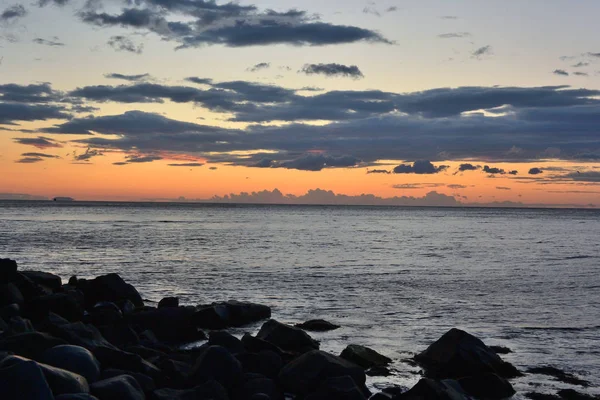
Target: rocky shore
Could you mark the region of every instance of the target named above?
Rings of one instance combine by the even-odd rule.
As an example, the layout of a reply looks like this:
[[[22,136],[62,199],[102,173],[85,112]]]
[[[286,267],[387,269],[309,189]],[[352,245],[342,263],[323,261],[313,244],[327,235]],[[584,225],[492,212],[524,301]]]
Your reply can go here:
[[[282,400],[288,398],[312,400],[339,399],[415,400],[420,399],[460,400],[467,399],[502,399],[516,395],[510,380],[525,374],[498,356],[511,350],[502,347],[490,348],[477,338],[459,329],[451,329],[411,360],[422,368],[422,377],[413,388],[390,387],[378,393],[370,393],[366,385],[367,375],[382,375],[390,373],[386,367],[392,360],[371,349],[350,343],[339,356],[324,352],[308,332],[331,330],[339,327],[324,320],[312,320],[296,326],[286,325],[271,318],[271,309],[265,305],[233,301],[194,306],[180,306],[177,297],[164,298],[154,307],[146,305],[137,290],[115,273],[88,279],[70,278],[65,285],[59,276],[44,272],[19,271],[15,260],[0,259],[0,399],[11,400],[47,399],[66,400],[98,399],[103,400],[210,400]],[[546,375],[571,385],[586,387],[587,381],[549,366],[526,372]],[[564,389],[555,394],[527,393],[521,394],[534,400],[567,399],[595,399],[574,389]],[[226,331],[229,327],[241,327],[259,321],[265,321],[256,336],[246,333],[240,340]],[[193,349],[182,349],[181,344],[205,340],[203,345]]]

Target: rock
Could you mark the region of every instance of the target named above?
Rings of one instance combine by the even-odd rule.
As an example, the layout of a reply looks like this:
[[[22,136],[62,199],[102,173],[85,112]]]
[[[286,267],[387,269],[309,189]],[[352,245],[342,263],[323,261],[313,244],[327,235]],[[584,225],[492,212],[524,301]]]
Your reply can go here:
[[[23,271],[20,273],[28,278],[36,284],[41,286],[45,289],[47,293],[52,293],[61,289],[62,283],[61,278],[58,276],[50,273],[38,271]]]
[[[30,279],[21,273],[17,272],[13,279],[13,283],[16,285],[26,301],[28,301],[40,296],[46,295],[47,294],[42,287],[36,284]]]
[[[18,304],[16,305],[22,306],[25,301],[23,295],[16,285],[13,282],[9,283],[0,284],[0,306],[5,306],[13,304]]]
[[[88,350],[80,346],[68,345],[59,345],[47,350],[40,356],[39,361],[52,366],[76,373],[86,378],[89,383],[93,383],[100,378],[100,364],[94,355]]]
[[[306,332],[298,328],[283,324],[273,319],[272,319],[263,324],[257,335],[257,338],[264,340],[273,344],[284,350],[300,353],[302,353],[313,350],[319,349],[319,343],[311,338]]]
[[[340,355],[340,357],[352,362],[366,369],[379,366],[384,366],[392,362],[391,358],[386,357],[371,349],[360,345],[350,344],[344,349]]]
[[[101,379],[102,380],[113,378],[119,376],[125,375],[129,375],[135,379],[141,388],[144,393],[150,393],[156,389],[156,385],[154,379],[148,376],[141,373],[133,372],[126,371],[117,369],[106,369],[102,372]]]
[[[457,378],[485,373],[494,373],[505,378],[510,378],[521,376],[520,372],[509,363],[504,361],[480,340],[464,331],[453,328],[432,344],[423,352],[415,356],[415,361],[424,368],[426,376],[434,379]]]
[[[85,324],[81,322],[77,322],[68,324],[55,325],[52,330],[53,334],[68,341],[69,343],[84,347],[93,352],[94,349],[98,347],[109,347],[114,348],[116,347],[106,340],[97,328],[90,324]]]
[[[15,260],[7,259],[0,258],[0,284],[12,282],[17,274],[17,264]]]
[[[125,352],[116,348],[99,346],[92,350],[92,352],[100,362],[102,368],[110,368],[119,369],[132,372],[142,373],[156,380],[162,379],[162,372],[154,365],[136,354]]]
[[[269,378],[275,379],[279,374],[283,366],[283,360],[277,353],[268,350],[264,350],[257,353],[240,353],[235,357],[241,362],[244,372],[249,373],[257,373]]]
[[[229,390],[241,387],[242,379],[242,367],[239,361],[226,349],[220,346],[208,346],[205,350],[198,358],[188,378],[190,385],[198,385],[211,380],[219,382],[223,387]]]
[[[86,322],[91,323],[96,326],[107,325],[118,323],[123,321],[123,314],[121,310],[115,303],[109,302],[102,302],[95,304],[93,308],[89,310],[88,315],[86,318]]]
[[[195,309],[190,307],[163,307],[163,308],[134,312],[127,317],[127,320],[130,324],[138,326],[141,330],[151,330],[156,336],[160,340],[171,343],[184,343],[198,340],[202,340],[206,337],[203,332],[198,330],[193,320]]]
[[[576,391],[572,389],[562,389],[557,392],[557,393],[560,398],[567,400],[596,400],[600,399],[600,396],[593,396],[586,394],[581,393]]]
[[[3,400],[53,400],[54,397],[40,367],[33,361],[24,361],[5,366],[0,366],[0,391]]]
[[[227,301],[228,302],[214,303],[210,305],[200,306],[194,316],[194,322],[198,328],[213,329],[222,329],[230,327],[237,327],[245,325],[271,317],[271,309],[267,306],[247,302]]]
[[[8,320],[12,317],[19,316],[21,315],[21,308],[18,304],[14,303],[3,306],[3,307],[0,308],[0,318],[2,318],[6,320]]]
[[[565,372],[557,368],[550,366],[544,366],[540,367],[536,367],[530,368],[526,371],[534,374],[540,374],[550,376],[561,382],[574,385],[585,387],[589,387],[589,382],[579,378],[574,375],[570,373]]]
[[[306,397],[305,400],[328,400],[333,399],[356,400],[366,400],[367,396],[363,393],[350,376],[341,376],[326,379],[317,390]]]
[[[84,393],[80,393],[78,394],[66,394],[60,395],[55,397],[55,400],[98,400],[98,398],[90,394]]]
[[[457,381],[467,394],[479,399],[494,400],[500,400],[511,397],[516,393],[513,387],[506,379],[502,378],[495,374],[491,373],[481,375],[462,378]]]
[[[250,352],[259,352],[265,350],[274,352],[280,355],[283,353],[283,350],[275,345],[264,340],[255,337],[245,332],[241,340],[244,345],[245,349]]]
[[[83,318],[84,312],[83,306],[79,304],[78,299],[73,296],[69,293],[56,293],[35,298],[26,306],[26,314],[30,316],[34,320],[40,320],[46,318],[49,312],[52,312],[66,319],[71,322],[79,321]]]
[[[14,317],[10,318],[4,329],[4,336],[10,336],[30,332],[36,332],[29,320],[21,318],[20,316]]]
[[[503,346],[489,346],[489,348],[497,354],[507,354],[512,353],[512,350],[507,347]]]
[[[534,400],[561,400],[561,397],[557,395],[554,395],[542,393],[533,392],[532,392],[525,393],[524,397]]]
[[[224,347],[232,354],[236,354],[245,352],[245,348],[242,342],[238,339],[229,333],[225,331],[211,331],[209,334],[209,338],[208,345],[218,345]]]
[[[244,398],[250,398],[255,395],[260,394],[267,395],[269,399],[274,400],[284,400],[284,396],[274,380],[266,378],[256,378],[248,380],[244,383],[243,388]]]
[[[313,319],[315,320],[310,320],[303,323],[297,324],[295,326],[304,330],[309,331],[321,332],[334,330],[340,328],[340,326],[321,319]]]
[[[118,274],[113,273],[111,274],[103,275],[91,280],[85,280],[81,279],[77,281],[77,288],[84,292],[86,304],[90,307],[97,303],[102,301],[117,302],[124,300],[129,300],[137,307],[143,307],[144,304],[142,298],[136,289],[132,285],[125,282]]]
[[[456,381],[450,379],[439,381],[427,378],[423,378],[411,389],[395,397],[394,400],[471,400]]]
[[[112,344],[120,348],[127,346],[131,346],[139,344],[140,340],[137,334],[126,322],[121,322],[98,327],[102,335],[102,336]]]
[[[145,396],[137,381],[131,375],[123,375],[96,382],[90,386],[92,394],[102,400],[145,400]]]
[[[376,376],[386,377],[392,375],[391,371],[386,367],[384,366],[376,366],[370,368],[366,370],[366,375],[373,377]]]
[[[179,307],[179,298],[177,297],[166,297],[162,299],[161,299],[158,304],[158,308],[169,307]]]
[[[214,381],[209,381],[192,389],[185,390],[181,390],[166,388],[155,390],[152,394],[151,399],[154,400],[229,400],[226,390],[217,382],[213,380]]]
[[[314,350],[301,355],[284,366],[279,375],[279,381],[284,390],[300,395],[305,395],[316,390],[327,379],[342,376],[350,376],[358,387],[363,388],[365,384],[366,376],[362,368],[348,361],[334,355],[318,350]]]
[[[164,375],[169,379],[171,387],[185,387],[188,377],[192,371],[192,365],[185,362],[180,361],[167,358],[163,358],[157,361],[157,367],[160,368]]]
[[[62,340],[44,333],[34,332],[29,332],[5,338],[0,340],[0,350],[9,351],[21,356],[31,359],[36,359],[44,352],[48,349],[58,345],[66,344],[66,342]]]

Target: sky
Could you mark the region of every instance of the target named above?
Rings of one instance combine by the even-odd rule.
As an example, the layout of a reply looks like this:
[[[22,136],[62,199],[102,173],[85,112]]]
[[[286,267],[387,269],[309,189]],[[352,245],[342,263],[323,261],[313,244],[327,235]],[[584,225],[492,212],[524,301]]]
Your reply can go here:
[[[67,196],[82,200],[188,200],[297,202],[330,201],[358,203],[394,198],[398,204],[510,204],[600,207],[600,29],[595,17],[600,13],[600,1],[537,0],[522,2],[462,0],[316,1],[102,0],[0,0],[0,197],[30,196]]]

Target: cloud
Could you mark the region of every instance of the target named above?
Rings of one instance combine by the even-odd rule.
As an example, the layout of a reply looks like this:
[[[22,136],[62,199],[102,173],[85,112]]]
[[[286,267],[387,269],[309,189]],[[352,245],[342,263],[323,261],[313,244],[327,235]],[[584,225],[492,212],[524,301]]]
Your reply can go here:
[[[577,76],[588,77],[589,75],[588,73],[582,72],[577,71],[577,72],[572,73]]]
[[[88,147],[84,153],[80,154],[74,154],[73,158],[75,162],[88,161],[92,158],[99,156],[103,156],[103,154],[101,151]]]
[[[119,36],[111,36],[107,44],[117,51],[123,51],[137,54],[141,54],[143,51],[143,44],[135,44],[132,40],[127,37],[118,35]]]
[[[458,171],[462,172],[465,171],[472,171],[476,170],[481,169],[481,166],[475,165],[468,163],[464,163],[459,165]]]
[[[395,12],[399,10],[400,9],[396,6],[392,6],[388,7],[385,11],[386,12]]]
[[[48,154],[44,153],[34,152],[27,152],[29,153],[25,153],[21,154],[22,157],[26,157],[43,158],[60,158],[59,156],[55,155]]]
[[[518,171],[516,170],[512,170],[508,172],[508,174],[513,175],[518,175]]]
[[[340,64],[334,63],[328,64],[307,64],[299,71],[308,75],[319,74],[324,75],[330,77],[350,77],[356,79],[364,78],[364,76],[360,70],[356,65],[348,66]]]
[[[0,103],[0,124],[14,124],[15,121],[30,121],[54,119],[66,119],[70,117],[63,106],[53,105],[24,104],[20,103]]]
[[[392,173],[388,170],[380,169],[373,169],[371,170],[367,170],[367,174],[390,174]]]
[[[451,20],[455,20],[460,19],[456,16],[448,15],[444,16],[441,16],[440,19]]]
[[[174,164],[168,164],[168,166],[175,167],[200,167],[204,165],[204,163],[176,163]]]
[[[562,69],[557,69],[552,72],[556,75],[563,76],[569,76],[569,73],[566,71]]]
[[[16,161],[15,162],[15,163],[28,164],[36,163],[44,161],[44,159],[40,157],[24,157]]]
[[[22,103],[39,103],[60,102],[62,99],[62,94],[53,90],[49,83],[43,83],[24,85],[9,83],[7,84],[0,84],[0,98],[3,102]]]
[[[40,149],[57,148],[62,148],[63,146],[52,139],[41,136],[36,137],[38,138],[15,138],[13,139],[16,143],[24,145],[30,145],[36,147]]]
[[[490,167],[486,165],[483,168],[483,172],[494,175],[495,174],[502,174],[500,175],[506,174],[506,171],[503,169],[495,167]]]
[[[467,188],[467,186],[459,184],[449,184],[445,186],[451,189],[457,190],[459,189],[463,189]]]
[[[448,33],[440,34],[439,33],[438,38],[446,39],[457,38],[464,38],[469,37],[472,35],[468,32],[450,32],[452,33]],[[481,48],[477,50],[476,51],[476,52],[472,54],[478,56],[481,55],[486,54],[488,50],[481,50],[485,48]],[[480,54],[476,55],[475,53],[479,52],[477,51],[484,51]],[[485,46],[488,47],[490,46]]]
[[[14,5],[7,8],[0,14],[0,22],[9,22],[14,21],[23,17],[27,15],[27,11],[23,5],[17,4],[19,5]]]
[[[131,156],[128,156],[126,162],[129,163],[147,163],[160,160],[164,159],[160,156],[154,155],[135,155]]]
[[[365,14],[369,14],[374,15],[380,17],[381,15],[381,13],[379,11],[372,7],[364,7],[362,11]]]
[[[535,175],[542,174],[543,172],[543,170],[539,168],[530,168],[528,172],[529,175]]]
[[[499,190],[503,190],[508,191],[513,190],[509,187],[497,186],[496,189]]]
[[[598,171],[589,171],[581,172],[578,171],[571,173],[561,176],[564,178],[570,179],[574,181],[591,182],[600,182],[600,172]]]
[[[445,165],[435,166],[429,161],[427,160],[416,160],[412,165],[408,164],[401,164],[394,168],[393,172],[396,174],[412,174],[410,173],[419,174],[435,174],[444,171],[449,167]]]
[[[279,168],[294,169],[308,171],[320,171],[326,168],[344,168],[357,166],[360,162],[357,158],[349,156],[341,156],[337,157],[324,154],[306,154],[301,157],[288,161],[284,161],[276,164],[273,166]]]
[[[212,85],[213,81],[212,79],[208,78],[190,77],[188,77],[184,80],[191,82],[199,84]]]
[[[579,68],[588,66],[591,64],[588,62],[584,62],[582,61],[577,63],[571,66],[574,68]]]
[[[40,7],[44,7],[49,4],[53,4],[57,6],[61,6],[61,7],[70,2],[68,1],[70,0],[39,0],[36,4]]]
[[[65,45],[65,44],[57,40],[59,39],[55,37],[54,39],[50,40],[45,39],[41,38],[37,38],[33,39],[33,42],[42,45],[44,45],[52,47],[60,47]]]
[[[148,79],[152,77],[147,73],[135,75],[128,75],[117,73],[108,73],[104,75],[104,77],[110,79],[118,79],[133,82],[143,81]]]
[[[257,64],[256,64],[253,66],[248,68],[247,71],[252,72],[258,72],[258,71],[270,68],[270,63],[266,62],[262,62]]]
[[[588,52],[583,55],[585,55],[589,57],[600,58],[600,52],[596,53],[597,52]]]
[[[404,184],[398,184],[391,186],[395,189],[408,190],[414,189],[433,188],[445,186],[445,184],[441,183],[408,183]]]
[[[490,45],[486,45],[486,46],[481,47],[472,52],[472,56],[475,58],[480,58],[486,55],[491,55],[492,53],[492,48]]]

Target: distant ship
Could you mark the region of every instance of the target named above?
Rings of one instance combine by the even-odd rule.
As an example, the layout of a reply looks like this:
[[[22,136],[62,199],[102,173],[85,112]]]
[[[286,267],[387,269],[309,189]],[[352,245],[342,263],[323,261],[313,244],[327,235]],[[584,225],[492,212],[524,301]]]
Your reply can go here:
[[[58,202],[71,202],[76,200],[70,197],[55,197],[54,196],[53,201]]]

